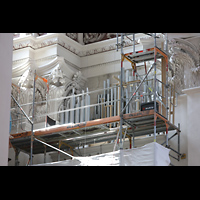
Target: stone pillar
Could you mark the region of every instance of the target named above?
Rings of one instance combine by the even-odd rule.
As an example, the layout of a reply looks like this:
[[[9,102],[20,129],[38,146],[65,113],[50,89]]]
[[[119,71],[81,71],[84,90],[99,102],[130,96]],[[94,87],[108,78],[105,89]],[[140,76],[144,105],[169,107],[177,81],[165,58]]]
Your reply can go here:
[[[0,166],[5,165],[3,166],[8,165],[8,158],[9,138],[9,134],[10,116],[10,112],[11,92],[11,88],[12,68],[12,64],[13,44],[13,34],[11,33],[0,33],[0,70],[1,68],[0,77],[0,112],[0,126],[1,130],[0,135]]]
[[[184,92],[187,96],[187,116],[185,116],[187,125],[187,131],[188,151],[188,165],[190,166],[200,165],[200,87],[196,87],[192,88],[183,90],[183,94]]]

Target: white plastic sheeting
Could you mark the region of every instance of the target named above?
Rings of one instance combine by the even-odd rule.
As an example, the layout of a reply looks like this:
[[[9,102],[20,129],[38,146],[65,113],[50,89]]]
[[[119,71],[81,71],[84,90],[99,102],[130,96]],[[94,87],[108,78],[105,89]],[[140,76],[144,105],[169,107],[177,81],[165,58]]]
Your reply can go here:
[[[44,166],[168,166],[170,163],[169,152],[170,150],[155,142],[153,142],[138,148],[129,149],[125,150],[120,150],[113,152],[98,155],[86,157],[75,157],[74,159],[70,160],[51,163],[41,164]]]
[[[123,150],[122,153],[123,154],[121,164],[123,166],[168,166],[170,163],[169,153],[170,149],[168,149],[159,144],[155,142],[152,142],[141,147],[128,150]]]

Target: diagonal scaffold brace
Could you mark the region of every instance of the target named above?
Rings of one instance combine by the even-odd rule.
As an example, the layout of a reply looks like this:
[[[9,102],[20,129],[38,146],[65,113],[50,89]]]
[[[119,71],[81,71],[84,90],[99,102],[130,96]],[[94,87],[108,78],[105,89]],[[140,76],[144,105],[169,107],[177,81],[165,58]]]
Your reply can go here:
[[[143,79],[140,83],[139,85],[133,94],[130,98],[128,102],[121,111],[122,116],[126,108],[129,104],[133,98],[136,94],[138,90],[139,90],[141,86],[144,82],[153,68],[155,64],[154,62],[149,69],[147,73]]]

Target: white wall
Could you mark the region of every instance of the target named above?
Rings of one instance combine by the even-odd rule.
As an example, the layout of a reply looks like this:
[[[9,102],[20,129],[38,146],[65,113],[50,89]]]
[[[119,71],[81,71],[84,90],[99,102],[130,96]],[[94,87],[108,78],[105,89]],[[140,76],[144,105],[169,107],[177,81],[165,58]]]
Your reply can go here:
[[[178,105],[175,109],[175,124],[177,127],[179,122],[181,131],[180,136],[180,153],[185,153],[186,155],[186,159],[180,159],[180,161],[176,161],[176,160],[170,157],[171,161],[171,163],[175,165],[176,166],[187,166],[188,164],[188,143],[187,120],[187,97],[185,94],[178,96]],[[178,137],[176,136],[169,141],[169,144],[173,149],[178,150]],[[177,154],[172,151],[170,151],[170,154],[177,158]],[[174,131],[170,131],[169,134],[169,138],[173,133],[174,135]]]
[[[194,87],[196,88],[192,88],[183,90],[184,94],[179,96],[178,99],[178,107],[176,107],[175,112],[175,125],[177,126],[179,122],[181,131],[180,136],[180,152],[186,154],[186,159],[181,159],[179,162],[171,158],[172,163],[177,166],[177,165],[190,166],[199,166],[200,164],[200,128],[199,123],[200,103],[199,105],[200,99],[200,87]],[[177,150],[177,137],[174,137],[173,139],[169,141],[169,145],[176,150]],[[178,156],[171,151],[170,154],[174,155],[173,156],[177,157]],[[169,133],[170,136],[173,133]]]
[[[0,33],[0,68],[1,70],[0,77],[0,125],[1,129],[0,134],[0,166],[4,165],[8,165],[8,155],[9,139],[9,135],[10,115],[10,106],[11,96],[10,98],[11,90],[11,86],[12,68],[13,40],[13,34],[11,33]]]

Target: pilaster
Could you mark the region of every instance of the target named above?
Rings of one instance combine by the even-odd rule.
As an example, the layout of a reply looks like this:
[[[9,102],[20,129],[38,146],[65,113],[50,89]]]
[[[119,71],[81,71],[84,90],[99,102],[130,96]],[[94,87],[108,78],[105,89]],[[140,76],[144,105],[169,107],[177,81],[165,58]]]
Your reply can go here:
[[[200,102],[200,87],[193,87],[195,88],[185,89],[181,91],[187,95],[187,116],[185,116],[187,120],[187,126],[188,150],[188,165],[200,165],[200,147],[199,149],[200,143]]]

